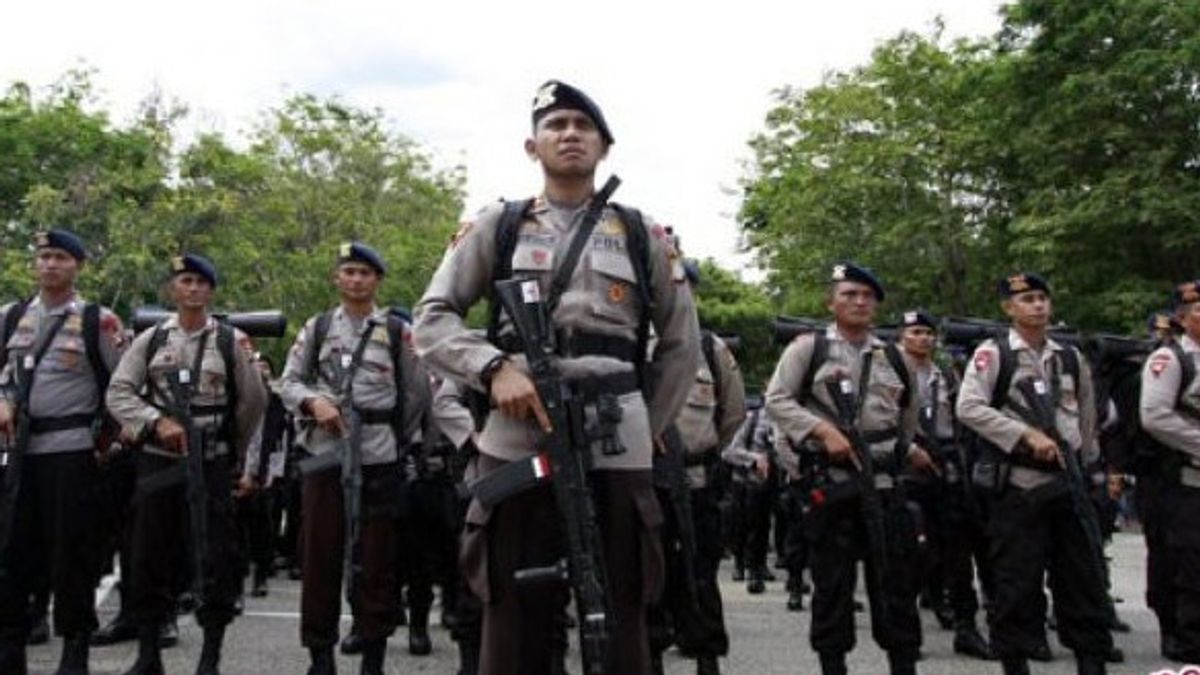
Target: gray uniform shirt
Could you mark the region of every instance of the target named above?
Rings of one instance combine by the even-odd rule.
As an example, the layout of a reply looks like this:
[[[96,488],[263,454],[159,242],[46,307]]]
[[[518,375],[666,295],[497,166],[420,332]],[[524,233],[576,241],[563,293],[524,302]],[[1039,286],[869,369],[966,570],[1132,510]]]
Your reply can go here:
[[[354,320],[340,306],[333,311],[328,331],[320,347],[315,380],[307,371],[317,317],[310,318],[297,336],[280,379],[280,393],[285,407],[299,418],[304,415],[300,405],[307,399],[321,396],[338,406],[342,404],[344,392],[337,390],[338,374],[346,367],[368,328],[368,318]],[[371,314],[370,335],[360,365],[354,373],[352,390],[354,406],[361,410],[393,410],[396,404],[397,394],[387,324],[387,310],[376,310]],[[410,345],[411,333],[406,325],[402,337],[404,341],[400,353],[404,393],[403,445],[420,437],[423,414],[431,401],[427,374],[417,361]],[[398,443],[390,423],[364,424],[360,441],[363,465],[375,465],[399,461]],[[336,450],[338,437],[311,424],[303,424],[297,442],[313,454]]]
[[[699,353],[698,326],[693,302],[674,252],[663,240],[662,227],[654,226],[649,237],[651,320],[659,339],[648,373],[657,385],[649,402],[637,391],[620,396],[623,416],[616,433],[626,452],[610,457],[593,448],[596,469],[648,470],[651,466],[651,438],[676,417],[687,396]],[[475,303],[489,294],[496,260],[495,236],[503,205],[491,205],[463,225],[416,308],[415,341],[418,353],[435,371],[482,392],[481,370],[502,351],[466,327],[464,316]],[[559,331],[577,330],[635,341],[639,320],[638,279],[628,252],[625,226],[612,208],[605,209],[551,318]],[[543,297],[549,297],[549,284],[581,223],[583,211],[554,210],[539,198],[520,227],[512,262],[514,276],[539,280]],[[533,453],[540,433],[531,421],[512,419],[494,410],[477,440],[480,451],[502,460],[515,461]],[[634,364],[603,355],[558,359],[559,370],[566,379],[634,371]],[[501,312],[500,335],[513,332],[509,318]],[[527,369],[522,356],[512,356],[517,368]]]
[[[1088,364],[1083,358],[1079,357],[1080,381],[1076,382],[1064,368],[1061,353],[1066,347],[1049,338],[1040,353],[1031,348],[1015,330],[1010,329],[1006,339],[1017,360],[1007,400],[1025,404],[1017,386],[1024,378],[1035,377],[1050,383],[1052,373],[1058,371],[1060,378],[1061,394],[1056,413],[1057,431],[1071,448],[1081,452],[1081,466],[1086,466],[1100,454],[1096,438],[1094,394]],[[1000,369],[1000,352],[994,340],[987,340],[977,348],[965,372],[956,407],[958,421],[1009,454],[1016,451],[1023,435],[1031,427],[1010,407],[993,408],[990,404]],[[1032,467],[1012,466],[1009,482],[1019,488],[1028,489],[1046,484],[1056,479],[1055,473]]]
[[[871,335],[862,346],[854,345],[841,336],[835,326],[828,326],[825,334],[828,344],[828,359],[815,367],[811,396],[819,405],[802,405],[798,400],[804,375],[812,359],[815,339],[813,334],[800,335],[786,348],[769,383],[765,398],[767,411],[777,430],[794,446],[817,452],[825,451],[810,434],[821,421],[837,422],[827,413],[836,409],[825,384],[848,376],[853,386],[852,395],[861,400],[857,428],[863,433],[896,431],[897,437],[869,444],[873,461],[886,466],[895,456],[896,438],[911,442],[917,426],[918,398],[913,392],[906,407],[901,406],[905,383],[883,353],[884,343]],[[867,353],[872,353],[872,363],[865,393],[860,397],[859,386],[864,358]],[[876,487],[889,488],[894,486],[893,477],[886,472],[876,470]],[[851,479],[850,471],[836,466],[829,469],[832,479],[839,482]]]
[[[742,422],[745,403],[745,392],[740,370],[732,353],[720,338],[714,335],[713,340],[715,366],[718,372],[714,374],[702,350],[697,364],[693,383],[687,395],[686,402],[675,423],[689,454],[702,455],[724,447],[730,442]],[[689,483],[693,489],[705,487],[708,481],[704,464],[687,468]],[[718,394],[720,398],[721,417],[717,418]],[[719,395],[716,387],[717,377],[721,382]]]
[[[76,296],[61,305],[51,308],[45,306],[39,297],[33,299],[10,335],[4,335],[4,327],[0,324],[0,339],[7,344],[8,358],[0,370],[0,397],[15,408],[17,395],[16,366],[41,343],[43,332],[48,329],[58,316],[67,316],[35,370],[29,401],[29,414],[32,419],[45,419],[94,413],[101,408],[102,395],[86,349],[82,318],[85,301]],[[30,455],[83,450],[94,448],[93,428],[83,426],[69,429],[32,434],[27,451]],[[119,320],[109,309],[101,308],[98,341],[100,359],[111,372],[117,367],[123,348],[123,331]],[[0,317],[4,316],[13,304],[0,309]]]
[[[108,411],[122,426],[124,436],[139,439],[165,414],[164,409],[171,391],[168,379],[182,369],[192,370],[202,334],[207,335],[198,373],[192,373],[192,407],[226,406],[228,389],[226,364],[218,344],[218,321],[210,317],[203,328],[188,333],[179,326],[177,315],[171,314],[161,326],[168,337],[147,365],[147,356],[154,329],[145,330],[134,340],[113,374],[107,396]],[[205,450],[208,457],[235,451],[238,458],[244,457],[255,430],[259,426],[266,408],[266,391],[259,371],[252,363],[248,340],[242,333],[236,332],[232,370],[236,392],[236,406],[233,411],[232,438],[214,442]],[[198,431],[216,438],[224,423],[224,413],[193,415],[193,424]],[[170,457],[180,456],[156,445],[151,434],[142,449],[147,452]]]
[[[1156,350],[1147,360],[1142,373],[1139,413],[1144,429],[1157,440],[1188,457],[1191,466],[1184,465],[1181,478],[1185,485],[1200,487],[1200,435],[1200,377],[1194,378],[1184,391],[1180,391],[1182,384],[1182,368],[1172,348],[1164,346]],[[1178,342],[1186,357],[1191,359],[1194,365],[1200,369],[1200,346],[1190,336],[1182,335]]]

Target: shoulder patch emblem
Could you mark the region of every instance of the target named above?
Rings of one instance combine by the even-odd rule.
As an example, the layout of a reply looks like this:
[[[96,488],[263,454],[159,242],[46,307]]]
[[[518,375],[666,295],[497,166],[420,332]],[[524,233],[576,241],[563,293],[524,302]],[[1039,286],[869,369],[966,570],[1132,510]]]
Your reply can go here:
[[[989,370],[992,360],[992,352],[988,350],[978,350],[974,356],[973,363],[976,371],[985,372]]]
[[[450,244],[451,248],[455,248],[463,240],[473,227],[474,221],[468,220],[460,223],[459,228],[453,236],[452,236]]]
[[[1151,359],[1149,368],[1152,375],[1157,378],[1164,372],[1172,357],[1164,352],[1155,356]]]
[[[619,304],[623,302],[627,296],[627,286],[622,282],[615,282],[610,285],[607,294],[609,301],[615,304]]]

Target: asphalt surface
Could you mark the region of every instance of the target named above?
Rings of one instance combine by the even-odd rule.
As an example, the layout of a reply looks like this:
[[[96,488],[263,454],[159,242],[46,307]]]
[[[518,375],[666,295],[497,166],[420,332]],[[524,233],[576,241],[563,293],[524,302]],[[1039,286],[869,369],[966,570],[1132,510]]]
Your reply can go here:
[[[766,675],[820,672],[817,661],[807,642],[809,612],[787,612],[782,576],[761,595],[747,595],[744,584],[731,582],[728,567],[721,572],[727,624],[731,637],[731,654],[721,662],[723,673]],[[222,665],[222,675],[305,674],[308,654],[299,645],[298,615],[300,584],[280,576],[272,580],[267,598],[247,598],[245,612],[229,629]],[[1117,606],[1120,616],[1134,628],[1130,634],[1117,634],[1117,642],[1127,655],[1126,663],[1110,667],[1109,673],[1146,675],[1181,666],[1168,664],[1159,657],[1155,619],[1144,604],[1145,549],[1140,534],[1117,534],[1110,550],[1115,594],[1125,601]],[[386,671],[393,674],[434,673],[453,675],[457,670],[457,651],[443,629],[432,628],[434,651],[430,657],[413,657],[407,653],[407,630],[401,627],[389,642]],[[922,612],[925,631],[924,659],[917,668],[923,675],[1001,673],[999,665],[958,657],[951,649],[952,633],[941,630],[928,612]],[[201,644],[201,633],[191,617],[180,617],[180,645],[163,653],[167,674],[192,675]],[[850,673],[887,673],[886,658],[870,640],[867,613],[858,614],[858,648],[849,656]],[[92,649],[92,675],[115,675],[124,672],[136,658],[136,643]],[[61,643],[56,638],[47,645],[29,649],[31,674],[53,674]],[[1070,675],[1075,672],[1073,659],[1050,635],[1056,658],[1052,663],[1032,664],[1034,674]],[[695,672],[693,663],[672,652],[667,655],[666,672],[673,675]],[[102,624],[116,611],[115,598],[106,594],[100,604]],[[340,673],[357,673],[357,659],[338,655]],[[573,651],[570,671],[579,673],[577,657]],[[348,617],[343,617],[343,627],[349,628]]]

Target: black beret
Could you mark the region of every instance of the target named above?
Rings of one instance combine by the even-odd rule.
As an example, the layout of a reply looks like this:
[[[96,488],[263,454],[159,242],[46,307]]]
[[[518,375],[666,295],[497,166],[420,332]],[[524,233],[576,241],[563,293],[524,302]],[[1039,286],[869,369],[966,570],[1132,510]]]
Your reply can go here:
[[[61,229],[53,229],[45,232],[40,232],[35,235],[36,248],[55,248],[62,249],[78,260],[83,261],[88,257],[82,239],[72,232]]]
[[[207,257],[192,253],[185,253],[172,259],[172,277],[187,272],[196,273],[208,280],[213,287],[218,286],[218,277],[215,265]]]
[[[902,321],[901,325],[905,328],[915,326],[924,326],[936,330],[937,326],[936,318],[926,310],[919,309],[904,312],[902,316]]]
[[[581,111],[591,118],[606,143],[610,145],[614,143],[613,136],[598,105],[582,91],[572,86],[557,80],[549,80],[538,89],[532,105],[532,122],[535,127],[541,118],[554,110],[571,109]]]
[[[1051,291],[1046,280],[1038,274],[1027,272],[1021,272],[1010,275],[999,281],[998,286],[999,295],[1003,298],[1008,298],[1014,295],[1030,291],[1039,290],[1050,296]]]
[[[387,269],[383,259],[378,252],[369,246],[360,242],[355,241],[343,243],[339,248],[337,263],[354,262],[366,264],[375,270],[381,276],[386,274]]]
[[[1173,303],[1176,307],[1200,301],[1200,280],[1185,282],[1177,285],[1174,290],[1172,296]]]
[[[833,265],[829,279],[831,283],[846,281],[858,282],[871,287],[878,301],[882,302],[885,297],[884,287],[876,275],[868,268],[849,261],[843,261]]]
[[[701,278],[700,264],[694,259],[686,259],[683,263],[683,271],[688,282],[694,285],[699,285]]]

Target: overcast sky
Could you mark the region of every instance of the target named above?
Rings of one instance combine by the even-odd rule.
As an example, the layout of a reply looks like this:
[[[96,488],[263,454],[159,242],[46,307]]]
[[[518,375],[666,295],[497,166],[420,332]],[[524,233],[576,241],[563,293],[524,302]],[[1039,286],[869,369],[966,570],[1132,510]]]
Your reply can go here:
[[[997,30],[999,0],[719,0],[706,10],[697,3],[616,0],[554,3],[514,0],[486,2],[330,0],[106,0],[9,2],[0,34],[0,81],[44,85],[80,62],[97,69],[102,100],[124,120],[155,87],[189,105],[194,127],[238,138],[259,112],[298,91],[337,95],[360,106],[383,108],[394,127],[423,146],[440,166],[466,166],[469,212],[501,196],[527,197],[539,190],[539,173],[520,147],[529,130],[529,104],[539,83],[557,77],[586,90],[603,109],[617,141],[601,174],[616,173],[625,181],[614,198],[639,207],[680,231],[687,255],[712,257],[738,268],[735,190],[749,154],[746,142],[761,127],[775,87],[817,85],[823,73],[866,62],[873,47],[903,29],[928,31],[935,16],[943,16],[949,36],[981,36]]]

